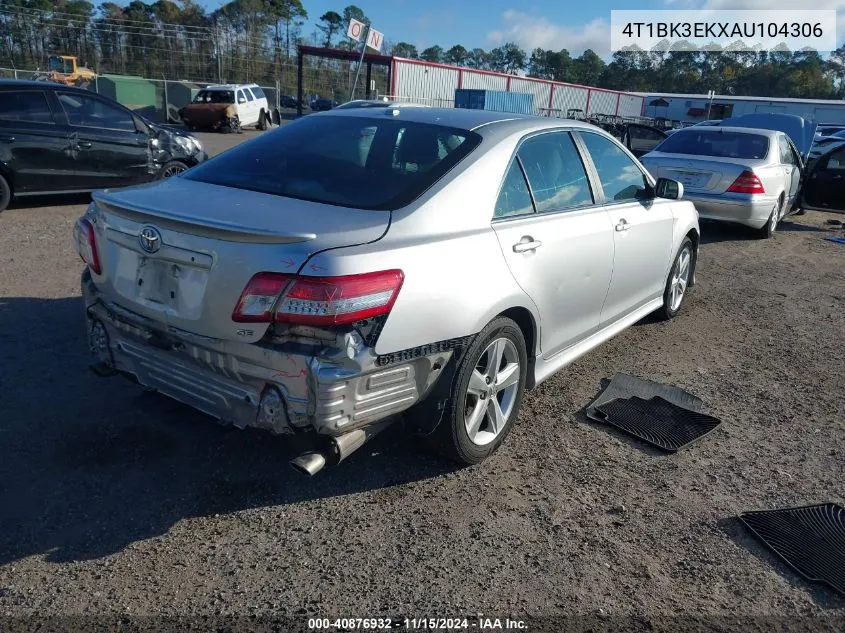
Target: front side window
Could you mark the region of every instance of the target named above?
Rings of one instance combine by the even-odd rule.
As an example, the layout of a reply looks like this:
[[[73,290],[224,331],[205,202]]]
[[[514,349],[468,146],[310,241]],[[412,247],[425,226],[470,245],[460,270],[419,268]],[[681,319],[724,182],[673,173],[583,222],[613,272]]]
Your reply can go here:
[[[517,154],[525,171],[539,213],[556,211],[592,205],[594,200],[584,166],[570,134],[565,132],[557,132],[543,134],[529,138],[520,147]]]
[[[246,99],[245,98],[242,90],[238,90],[236,94],[237,94],[237,102],[240,103],[245,103]]]
[[[534,213],[534,207],[525,177],[518,160],[513,160],[504,179],[495,207],[494,218],[500,218],[530,214]]]
[[[407,122],[381,117],[305,117],[250,142],[236,147],[190,170],[183,176],[196,181],[346,207],[387,211],[407,205],[421,195],[481,143],[481,137],[473,132],[439,125]]]
[[[45,93],[41,91],[2,91],[0,95],[0,120],[10,121],[53,124],[52,113],[49,107]]]
[[[118,107],[108,103],[98,98],[72,93],[58,93],[58,99],[71,125],[77,126],[130,131],[136,131],[135,123],[130,113]]]
[[[595,166],[607,201],[623,201],[648,198],[652,197],[650,184],[642,169],[618,146],[610,140],[598,134],[584,132],[581,136]]]

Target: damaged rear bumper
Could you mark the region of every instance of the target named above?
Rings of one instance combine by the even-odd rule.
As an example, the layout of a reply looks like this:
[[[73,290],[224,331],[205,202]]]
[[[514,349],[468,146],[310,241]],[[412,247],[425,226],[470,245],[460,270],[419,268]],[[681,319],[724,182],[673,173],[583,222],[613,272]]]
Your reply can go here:
[[[335,343],[295,340],[266,340],[256,344],[202,337],[155,322],[108,301],[100,295],[86,270],[82,278],[82,291],[88,324],[89,344],[102,373],[117,372],[133,378],[143,386],[162,393],[225,422],[240,427],[259,427],[278,433],[291,433],[311,430],[323,435],[338,437],[374,424],[407,409],[424,397],[436,382],[453,352],[446,350],[380,366],[373,350],[365,345],[360,336],[341,334]]]

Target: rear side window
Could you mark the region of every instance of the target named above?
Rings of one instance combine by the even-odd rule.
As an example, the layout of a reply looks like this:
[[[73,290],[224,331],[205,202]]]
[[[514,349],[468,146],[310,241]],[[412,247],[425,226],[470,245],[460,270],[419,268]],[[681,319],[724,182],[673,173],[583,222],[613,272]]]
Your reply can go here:
[[[494,213],[494,218],[500,218],[530,214],[534,213],[534,207],[525,177],[518,161],[513,160],[503,182],[497,201]]]
[[[629,155],[613,142],[598,134],[584,132],[581,136],[595,166],[607,201],[623,201],[647,198],[651,197],[648,179],[640,168]]]
[[[54,123],[45,93],[41,91],[2,91],[0,95],[0,120],[37,123]]]
[[[575,208],[592,205],[594,201],[585,169],[570,134],[563,132],[543,134],[529,138],[519,148],[518,155],[526,174],[539,213]]]
[[[251,102],[254,101],[254,97],[250,89],[246,88],[244,90],[247,100]]]
[[[471,152],[482,140],[475,132],[436,125],[409,122],[383,117],[346,117],[308,116],[230,150],[190,170],[184,177],[197,181],[346,207],[377,210],[388,210],[405,206],[417,198]]]
[[[261,99],[266,97],[261,87],[252,87],[251,90],[257,99]]]
[[[654,150],[659,152],[729,158],[752,159],[763,159],[768,155],[769,147],[769,139],[763,135],[713,129],[701,129],[699,130],[678,131],[671,135]]]

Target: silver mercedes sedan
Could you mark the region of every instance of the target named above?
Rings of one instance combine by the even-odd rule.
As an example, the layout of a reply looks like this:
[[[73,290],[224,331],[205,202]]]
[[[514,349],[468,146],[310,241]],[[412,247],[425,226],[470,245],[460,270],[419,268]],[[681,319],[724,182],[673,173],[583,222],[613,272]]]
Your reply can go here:
[[[677,181],[655,181],[629,152],[607,133],[584,123],[460,109],[396,108],[375,111],[365,108],[310,115],[241,145],[180,176],[153,185],[99,192],[75,228],[75,244],[86,266],[81,281],[95,374],[105,377],[120,374],[229,423],[297,436],[307,449],[292,464],[309,475],[342,460],[403,413],[407,425],[448,456],[466,465],[480,462],[496,450],[516,420],[525,391],[653,311],[669,319],[677,313],[694,279],[699,239],[698,215]]]
[[[800,186],[815,128],[798,116],[779,114],[753,114],[717,122],[710,126],[698,125],[676,131],[640,159],[654,176],[678,179],[684,186],[687,199],[693,202],[702,218],[740,224],[757,230],[759,237],[768,238],[773,235],[781,219],[798,210],[800,203]]]

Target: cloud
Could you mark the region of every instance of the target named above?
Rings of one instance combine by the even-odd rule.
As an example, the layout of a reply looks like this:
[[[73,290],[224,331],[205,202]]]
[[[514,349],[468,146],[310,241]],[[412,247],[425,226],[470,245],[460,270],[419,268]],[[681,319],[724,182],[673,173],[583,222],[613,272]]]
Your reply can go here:
[[[795,0],[664,0],[664,4],[675,9],[739,10],[798,10],[802,8]],[[837,10],[837,43],[842,42],[845,35],[845,0],[813,0],[811,10]]]
[[[556,25],[543,16],[537,16],[515,10],[507,10],[502,17],[504,23],[502,28],[488,33],[487,40],[492,45],[497,46],[509,41],[517,42],[523,49],[530,51],[537,47],[557,50],[565,48],[574,54],[579,54],[590,48],[602,58],[610,54],[610,25],[605,19],[596,19],[586,24],[571,26]]]

